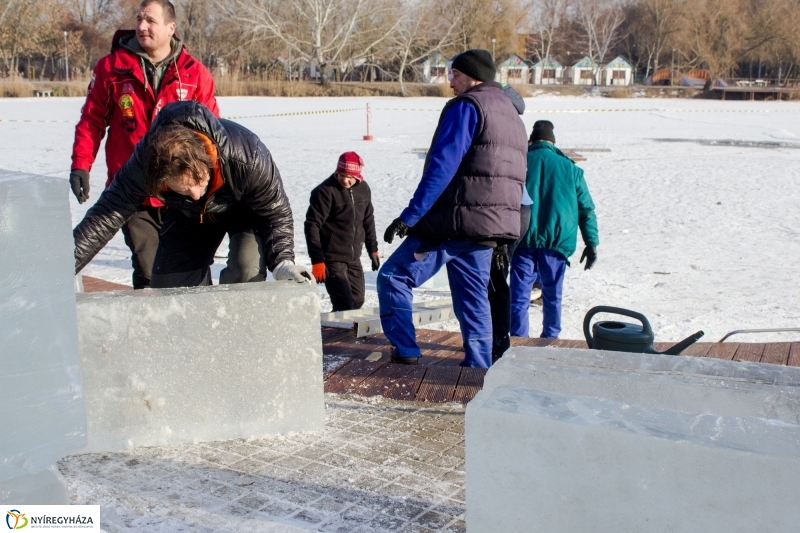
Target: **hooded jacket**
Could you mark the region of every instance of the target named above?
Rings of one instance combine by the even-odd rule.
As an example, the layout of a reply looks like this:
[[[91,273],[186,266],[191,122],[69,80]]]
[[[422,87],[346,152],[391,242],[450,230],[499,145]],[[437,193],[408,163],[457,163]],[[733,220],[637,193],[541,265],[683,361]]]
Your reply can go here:
[[[599,241],[595,207],[581,169],[555,146],[549,142],[539,141],[530,145],[527,157],[528,164],[526,182],[526,188],[533,202],[530,227],[523,231],[524,235],[520,247],[549,249],[561,253],[567,260],[575,251],[577,243],[577,233],[579,229],[586,246],[598,247]]]
[[[208,107],[216,117],[220,115],[214,92],[214,81],[212,75],[203,64],[188,54],[178,38],[173,36],[172,51],[163,69],[157,91],[149,81],[143,67],[148,67],[147,61],[134,52],[135,47],[131,41],[136,39],[134,30],[120,30],[113,36],[111,53],[101,58],[95,67],[87,92],[87,96],[75,132],[71,169],[91,170],[102,140],[108,130],[108,136],[105,147],[108,175],[106,184],[107,188],[117,172],[132,154],[135,145],[148,131],[156,115],[166,104],[177,101],[196,100]],[[160,206],[160,201],[148,198],[147,205]]]
[[[199,202],[173,192],[164,193],[164,204],[188,217],[203,221],[204,217],[226,212],[237,203],[244,204],[257,216],[260,223],[254,228],[262,238],[266,265],[271,270],[283,260],[294,260],[293,223],[291,208],[283,187],[281,178],[268,150],[255,134],[238,124],[224,119],[217,119],[212,111],[196,101],[170,103],[162,109],[152,126],[151,132],[166,124],[180,124],[202,134],[212,142],[217,151],[221,182],[210,185],[207,193]],[[133,154],[123,166],[109,186],[73,231],[77,274],[103,247],[135,212],[146,196],[144,190],[144,152],[148,139],[147,134],[137,143]]]
[[[361,257],[362,247],[366,242],[367,251],[371,254],[378,251],[374,220],[373,206],[371,202],[371,191],[366,181],[360,181],[348,189],[342,187],[334,173],[311,192],[309,205],[304,226],[307,248],[312,263],[317,264],[327,261],[334,262],[355,262]]]

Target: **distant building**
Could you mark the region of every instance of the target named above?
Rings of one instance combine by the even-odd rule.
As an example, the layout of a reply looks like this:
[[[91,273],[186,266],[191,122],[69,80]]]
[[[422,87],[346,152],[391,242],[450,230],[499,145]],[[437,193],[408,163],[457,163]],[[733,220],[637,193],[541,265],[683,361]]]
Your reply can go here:
[[[563,75],[564,68],[560,63],[551,56],[549,56],[532,66],[533,74],[533,84],[538,85],[547,85],[558,84]]]
[[[599,72],[599,65],[587,56],[586,56],[571,67],[568,75],[573,85],[596,85],[595,75]]]
[[[633,73],[633,66],[620,56],[619,56],[604,66],[602,73],[603,85],[629,85],[632,83]]]
[[[517,84],[526,84],[530,83],[530,64],[519,56],[513,55],[501,64],[500,63],[497,79],[500,83]]]
[[[423,70],[423,79],[426,83],[441,84],[445,84],[449,82],[448,75],[448,70],[452,62],[440,54],[437,53],[426,59],[422,64]]]

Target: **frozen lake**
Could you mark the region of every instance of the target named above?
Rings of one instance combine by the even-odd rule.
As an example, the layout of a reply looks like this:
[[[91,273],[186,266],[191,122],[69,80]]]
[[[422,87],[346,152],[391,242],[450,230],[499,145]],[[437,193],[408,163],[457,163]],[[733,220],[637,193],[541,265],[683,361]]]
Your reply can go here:
[[[558,144],[561,148],[606,148],[611,152],[583,152],[588,161],[581,163],[596,205],[601,241],[598,264],[588,273],[577,263],[583,246],[581,242],[565,279],[562,338],[582,339],[582,319],[589,307],[602,304],[636,309],[649,317],[659,340],[678,340],[699,329],[706,331],[705,341],[716,341],[730,329],[800,327],[800,186],[800,103],[542,97],[526,99],[528,109],[523,119],[529,132],[536,119],[553,121]],[[272,153],[279,168],[294,211],[297,262],[308,264],[302,227],[311,188],[333,173],[339,153],[355,149],[365,160],[364,176],[372,188],[378,236],[406,205],[421,175],[423,158],[412,149],[428,147],[445,98],[220,98],[221,115],[233,118],[258,134]],[[64,177],[67,195],[71,148],[83,98],[33,99],[0,99],[1,168]],[[130,255],[120,232],[83,272],[88,275],[130,285]],[[69,192],[74,224],[98,197],[106,179],[103,147],[92,171],[91,201],[80,206]],[[731,140],[784,143],[778,148],[712,145],[695,141]],[[797,334],[734,337],[738,340],[797,340]],[[364,142],[366,103],[371,104],[373,142]],[[367,272],[368,306],[377,305],[373,273]],[[387,257],[399,244],[379,243],[382,257]],[[531,308],[532,325],[540,323],[540,308]],[[323,114],[289,114],[296,112],[350,110]],[[363,255],[365,270],[369,271],[369,260]],[[456,322],[443,327],[457,329]]]

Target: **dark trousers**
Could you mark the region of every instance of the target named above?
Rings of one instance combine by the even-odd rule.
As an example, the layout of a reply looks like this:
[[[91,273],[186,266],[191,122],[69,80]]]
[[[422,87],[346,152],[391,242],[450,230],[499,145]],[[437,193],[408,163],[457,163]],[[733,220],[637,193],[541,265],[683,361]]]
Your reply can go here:
[[[153,265],[159,243],[159,234],[162,224],[162,218],[165,208],[140,206],[139,210],[134,214],[122,228],[125,242],[132,252],[131,261],[133,269],[132,282],[134,289],[142,289],[150,287]]]
[[[154,262],[151,283],[152,288],[204,286],[212,284],[210,266],[214,260],[214,255],[226,233],[230,235],[231,244],[227,268],[220,273],[220,283],[238,283],[252,281],[264,281],[266,273],[261,238],[256,235],[257,219],[246,206],[236,205],[226,213],[210,216],[206,215],[202,223],[195,219],[191,219],[174,210],[167,210],[159,237],[159,243]]]
[[[325,287],[331,299],[334,311],[341,311],[361,308],[364,302],[365,284],[363,270],[360,260],[352,262],[325,262],[326,272]]]
[[[510,348],[511,308],[511,291],[507,280],[509,273],[509,265],[499,269],[493,260],[490,272],[490,279],[488,289],[488,297],[491,311],[493,339],[492,357],[497,358]],[[522,206],[520,212],[521,228],[520,239],[508,246],[508,257],[512,258],[520,241],[530,226],[531,214],[531,206]]]

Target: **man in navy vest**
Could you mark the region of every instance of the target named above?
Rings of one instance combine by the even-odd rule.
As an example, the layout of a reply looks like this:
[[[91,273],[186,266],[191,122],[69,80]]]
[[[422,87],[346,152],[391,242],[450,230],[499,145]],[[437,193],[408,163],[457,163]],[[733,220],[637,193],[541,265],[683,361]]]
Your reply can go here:
[[[406,364],[417,364],[420,354],[412,319],[412,289],[422,284],[446,264],[456,317],[460,323],[465,353],[461,366],[487,368],[491,365],[492,325],[487,292],[492,252],[496,246],[514,242],[520,234],[520,208],[525,177],[527,142],[525,129],[512,102],[505,96],[501,85],[493,81],[497,70],[490,53],[484,50],[467,50],[453,59],[450,85],[456,95],[443,109],[426,161],[422,177],[409,204],[387,229],[383,238],[389,243],[397,236],[408,237],[383,265],[377,281],[382,327],[392,346],[392,362]]]

